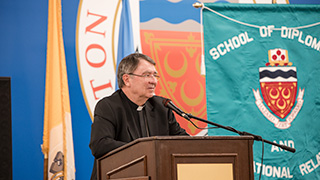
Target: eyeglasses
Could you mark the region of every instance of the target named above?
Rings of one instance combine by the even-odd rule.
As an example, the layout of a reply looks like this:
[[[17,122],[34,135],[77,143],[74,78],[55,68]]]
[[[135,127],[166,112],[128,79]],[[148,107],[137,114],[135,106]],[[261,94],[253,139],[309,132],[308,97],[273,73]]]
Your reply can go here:
[[[157,80],[161,77],[159,75],[155,74],[148,73],[146,74],[140,75],[132,73],[128,73],[128,75],[131,75],[145,78],[146,79],[151,79],[153,77],[157,79]]]

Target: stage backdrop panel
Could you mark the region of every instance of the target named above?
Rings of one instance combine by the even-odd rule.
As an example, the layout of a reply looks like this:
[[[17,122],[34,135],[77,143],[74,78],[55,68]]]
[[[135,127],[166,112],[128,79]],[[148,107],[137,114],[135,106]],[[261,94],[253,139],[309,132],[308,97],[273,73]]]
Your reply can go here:
[[[206,74],[207,116],[210,121],[262,136],[264,139],[296,148],[296,153],[288,152],[272,145],[255,142],[254,147],[254,168],[256,179],[262,172],[262,179],[320,179],[320,130],[320,50],[320,5],[311,5],[223,4],[205,4],[203,11],[204,43]],[[218,129],[209,130],[209,135],[219,135],[234,134]],[[264,158],[261,162],[262,152],[264,147]]]

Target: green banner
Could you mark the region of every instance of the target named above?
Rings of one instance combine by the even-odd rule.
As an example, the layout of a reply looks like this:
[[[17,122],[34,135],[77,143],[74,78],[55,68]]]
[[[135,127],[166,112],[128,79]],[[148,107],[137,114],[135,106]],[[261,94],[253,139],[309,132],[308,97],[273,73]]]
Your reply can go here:
[[[203,9],[203,22],[206,77],[207,109],[208,120],[243,131],[259,135],[264,139],[279,144],[283,144],[296,149],[295,153],[288,152],[276,146],[255,141],[254,146],[254,167],[255,179],[258,179],[261,172],[262,179],[320,179],[320,61],[320,5],[314,5],[229,4],[213,4],[205,3]],[[220,129],[210,129],[208,135],[235,135],[237,134]],[[264,151],[264,160],[261,159]]]

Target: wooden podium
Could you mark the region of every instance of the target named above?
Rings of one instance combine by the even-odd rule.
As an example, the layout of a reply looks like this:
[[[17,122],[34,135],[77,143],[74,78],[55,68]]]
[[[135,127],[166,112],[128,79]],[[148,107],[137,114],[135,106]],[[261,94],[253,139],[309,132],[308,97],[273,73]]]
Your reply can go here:
[[[253,141],[253,137],[247,136],[213,136],[197,137],[175,136],[166,136],[162,137],[158,136],[156,137],[142,138],[138,139],[110,152],[98,159],[97,170],[98,180],[187,180],[204,179],[227,180],[254,180],[253,169],[253,154],[252,149]]]

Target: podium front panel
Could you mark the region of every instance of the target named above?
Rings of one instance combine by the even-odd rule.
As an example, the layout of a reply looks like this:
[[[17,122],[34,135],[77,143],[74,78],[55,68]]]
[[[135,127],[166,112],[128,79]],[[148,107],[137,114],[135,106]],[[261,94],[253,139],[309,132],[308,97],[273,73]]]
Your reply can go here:
[[[206,176],[223,179],[238,180],[243,179],[250,180],[254,180],[253,171],[253,154],[252,152],[253,138],[246,136],[241,137],[237,136],[199,137],[180,137],[174,136],[172,137],[158,137],[142,138],[134,141],[107,154],[98,160],[98,178],[102,180],[115,179],[136,178],[141,177],[153,180],[181,180],[188,168],[192,169],[198,178]],[[207,173],[211,170],[211,174]]]
[[[182,163],[184,164],[177,164],[177,180],[183,180],[208,179],[212,179],[213,175],[215,180],[233,180],[234,175],[233,172],[233,164],[231,163],[205,163],[207,164],[201,163],[194,163],[186,164]]]
[[[204,179],[208,179],[210,177],[214,176],[216,180],[234,180],[234,177],[238,175],[236,173],[234,170],[239,168],[237,161],[238,158],[236,153],[202,153],[198,154],[172,154],[173,168],[173,174],[172,179],[177,180],[181,180]]]

